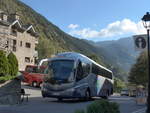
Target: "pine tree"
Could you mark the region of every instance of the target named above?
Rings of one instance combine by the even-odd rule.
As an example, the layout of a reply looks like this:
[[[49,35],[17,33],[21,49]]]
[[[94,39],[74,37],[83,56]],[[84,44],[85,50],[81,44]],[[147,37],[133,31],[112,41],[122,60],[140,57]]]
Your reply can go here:
[[[8,65],[8,61],[6,55],[4,51],[0,50],[0,76],[4,76],[8,75],[9,71]]]
[[[148,82],[148,72],[147,74],[148,70],[148,66],[147,61],[148,63],[147,58],[147,53],[146,52],[142,52],[139,57],[138,57],[136,62],[132,67],[130,71],[128,79],[129,79],[129,82],[134,84],[146,86]]]
[[[18,62],[16,57],[12,52],[8,55],[7,59],[8,57],[9,69],[9,74],[12,76],[16,76],[18,71]]]

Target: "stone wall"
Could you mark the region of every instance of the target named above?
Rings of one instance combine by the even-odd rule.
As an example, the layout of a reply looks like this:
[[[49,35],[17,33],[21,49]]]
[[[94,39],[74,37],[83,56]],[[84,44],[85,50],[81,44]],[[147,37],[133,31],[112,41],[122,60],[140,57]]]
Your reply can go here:
[[[6,105],[10,104],[9,105],[19,104],[21,99],[21,96],[19,92],[21,91],[21,80],[18,78],[16,78],[13,80],[8,81],[3,84],[0,85],[0,104]]]

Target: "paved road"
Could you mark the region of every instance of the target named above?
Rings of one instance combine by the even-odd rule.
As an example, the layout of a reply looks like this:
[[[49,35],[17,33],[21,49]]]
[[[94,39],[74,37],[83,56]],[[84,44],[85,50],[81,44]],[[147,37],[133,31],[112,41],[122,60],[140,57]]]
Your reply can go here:
[[[123,96],[112,96],[108,99],[111,101],[115,102],[119,104],[121,113],[145,113],[146,107],[145,105],[137,105],[135,101],[135,98],[131,97]]]
[[[87,105],[88,105],[94,101],[87,101],[89,102],[84,101],[74,100],[65,100],[61,102],[58,102],[57,99],[46,98],[42,98],[41,95],[40,89],[36,88],[32,88],[27,86],[23,86],[25,89],[26,93],[30,93],[31,95],[29,99],[29,102],[24,102],[20,105],[8,106],[0,106],[0,113],[74,113],[75,110],[80,109],[85,109]],[[140,106],[136,105],[134,99],[135,98],[128,97],[112,96],[108,99],[111,101],[119,103],[120,107],[121,113],[144,113],[145,107],[144,105]]]

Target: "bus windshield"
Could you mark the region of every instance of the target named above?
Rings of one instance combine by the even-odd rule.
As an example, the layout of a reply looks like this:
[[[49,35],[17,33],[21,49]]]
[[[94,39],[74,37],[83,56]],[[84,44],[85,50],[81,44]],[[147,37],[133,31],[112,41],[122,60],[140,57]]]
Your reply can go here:
[[[48,66],[48,70],[46,71],[48,71],[48,75],[49,77],[54,79],[57,80],[63,80],[67,81],[65,80],[70,81],[74,78],[73,72],[74,62],[73,60],[55,60],[50,62],[49,62]]]

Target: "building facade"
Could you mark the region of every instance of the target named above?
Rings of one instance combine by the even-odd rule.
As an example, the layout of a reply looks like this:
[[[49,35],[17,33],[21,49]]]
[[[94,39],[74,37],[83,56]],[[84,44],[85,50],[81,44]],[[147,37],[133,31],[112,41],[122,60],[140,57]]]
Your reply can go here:
[[[8,53],[12,52],[16,55],[18,62],[19,66],[19,70],[21,71],[25,69],[26,65],[35,65],[35,63],[38,57],[38,54],[36,50],[35,49],[38,43],[38,35],[35,31],[35,30],[32,25],[22,25],[19,19],[19,15],[15,13],[13,14],[8,15],[2,11],[0,11],[0,50],[3,50],[7,52]]]

